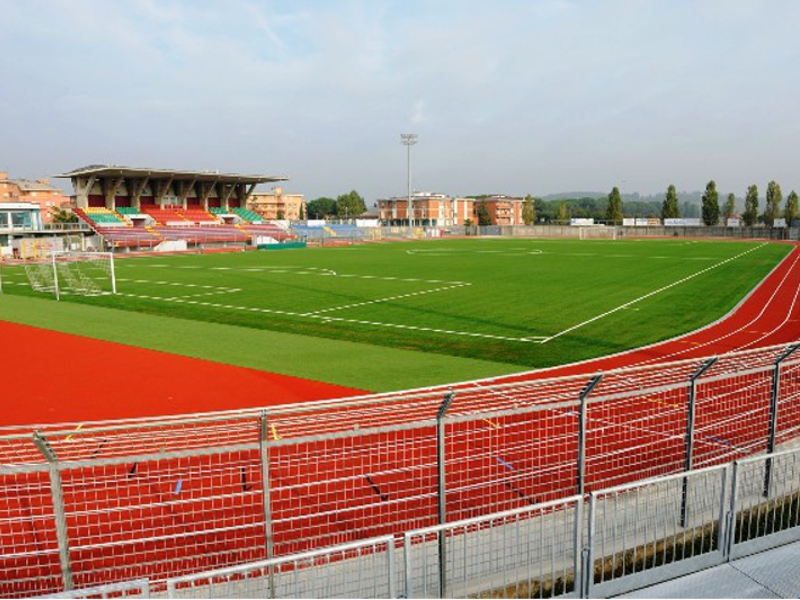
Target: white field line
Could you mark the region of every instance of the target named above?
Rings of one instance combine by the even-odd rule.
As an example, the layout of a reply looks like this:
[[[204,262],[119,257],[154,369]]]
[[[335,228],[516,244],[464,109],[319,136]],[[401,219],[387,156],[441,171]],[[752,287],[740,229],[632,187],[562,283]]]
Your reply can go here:
[[[626,308],[653,296],[684,283],[699,276],[763,247],[767,243],[763,243],[740,253],[734,256],[709,266],[679,280],[650,292],[596,316],[568,328],[562,331],[544,339],[539,343],[544,344],[564,335]]]
[[[691,352],[703,347],[716,344],[721,341],[731,337],[751,326],[764,316],[769,309],[775,298],[778,294],[800,259],[800,254],[792,261],[792,266],[786,273],[773,291],[768,300],[764,304],[758,314],[740,327],[723,335],[717,337],[713,339],[654,359],[645,360],[635,364],[642,365],[654,362],[667,360],[686,353]],[[760,338],[737,347],[735,350],[743,350],[764,339],[779,329],[788,321],[800,293],[800,289],[796,290],[790,308],[781,324],[776,326],[768,332],[765,332]],[[693,334],[697,332],[691,332],[680,337]],[[663,343],[669,342],[675,340],[668,340]]]
[[[535,249],[509,248],[500,250],[470,250],[466,251],[458,250],[436,249],[429,249],[405,250],[406,254],[413,255],[420,254],[426,256],[440,256],[451,255],[455,253],[460,254],[487,254],[507,256],[525,256],[546,254],[541,250]]]
[[[447,291],[471,285],[469,282],[456,285],[448,286],[415,292],[375,299],[373,300],[327,308],[311,312],[305,313],[301,316],[314,316],[335,311],[366,306],[381,303],[410,298],[427,294]]]
[[[134,297],[170,301],[180,298],[180,299],[218,295],[240,292],[242,288],[225,287],[165,281],[156,281],[136,279],[127,279],[123,278],[118,280],[120,282],[135,283],[151,285],[159,285],[173,287],[201,289],[206,290],[198,293],[164,298],[165,297],[136,295],[127,293],[120,293],[119,296],[130,297]]]
[[[527,343],[537,342],[544,336],[514,337],[455,330],[336,317],[325,314],[332,311],[407,298],[429,293],[450,290],[472,285],[468,282],[373,276],[365,276],[349,274],[338,274],[328,269],[321,269],[317,271],[288,271],[293,275],[311,275],[357,278],[388,281],[447,284],[443,287],[341,306],[333,307],[313,312],[301,313],[290,311],[216,303],[190,299],[196,297],[241,291],[239,288],[227,288],[161,281],[156,282],[145,280],[127,280],[138,283],[207,288],[213,291],[177,297],[164,297],[126,293],[121,296],[232,310],[321,320],[327,322],[335,322],[412,331],[417,331],[457,336]],[[260,270],[274,272],[288,272],[269,268],[242,269],[246,271]],[[232,269],[223,267],[217,269],[228,270]],[[187,266],[179,268],[197,268]]]

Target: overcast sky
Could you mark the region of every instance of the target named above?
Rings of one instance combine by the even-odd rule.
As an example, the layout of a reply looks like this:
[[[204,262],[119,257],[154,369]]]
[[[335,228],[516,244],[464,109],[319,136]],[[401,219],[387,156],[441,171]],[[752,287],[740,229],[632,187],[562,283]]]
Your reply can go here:
[[[660,193],[671,183],[686,191],[701,189],[713,177],[721,192],[743,196],[748,183],[757,183],[762,196],[770,179],[780,182],[784,195],[800,186],[800,2],[792,1],[449,1],[308,1],[0,0],[0,165],[14,177],[39,178],[94,163],[288,175],[287,190],[315,198],[356,189],[368,200],[406,193],[406,149],[400,144],[400,133],[417,133],[420,141],[412,150],[413,188],[455,194],[494,193],[542,195],[558,191],[607,190],[618,184],[624,192]]]

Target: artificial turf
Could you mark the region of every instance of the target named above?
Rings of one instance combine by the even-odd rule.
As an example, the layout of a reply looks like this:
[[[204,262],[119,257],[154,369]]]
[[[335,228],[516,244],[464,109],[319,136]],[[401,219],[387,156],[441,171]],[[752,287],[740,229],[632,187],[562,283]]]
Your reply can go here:
[[[235,326],[243,341],[218,344],[210,327],[184,339],[162,324],[148,331],[146,346],[197,356],[196,345],[220,361],[251,366],[258,330],[292,334],[298,364],[290,374],[308,376],[299,365],[301,356],[313,357],[320,345],[333,344],[331,362],[358,372],[360,363],[380,371],[380,361],[389,360],[377,348],[410,350],[421,357],[407,380],[372,384],[371,390],[433,383],[424,375],[426,357],[457,357],[494,363],[467,373],[452,373],[452,380],[482,376],[508,370],[548,366],[591,358],[666,339],[708,324],[729,312],[791,249],[781,244],[679,240],[539,240],[507,239],[450,240],[223,254],[141,257],[115,261],[120,295],[89,298],[68,295],[65,303],[109,308],[200,323]],[[23,284],[26,279],[20,267],[3,267],[6,293],[12,296],[35,294]],[[359,353],[344,345],[334,350],[341,341],[356,342],[375,351]],[[313,378],[354,386],[349,377],[337,379],[321,373]],[[91,310],[83,330],[93,336]],[[280,342],[268,346],[279,357]],[[131,344],[143,336],[130,333]],[[54,301],[35,304],[55,308]]]

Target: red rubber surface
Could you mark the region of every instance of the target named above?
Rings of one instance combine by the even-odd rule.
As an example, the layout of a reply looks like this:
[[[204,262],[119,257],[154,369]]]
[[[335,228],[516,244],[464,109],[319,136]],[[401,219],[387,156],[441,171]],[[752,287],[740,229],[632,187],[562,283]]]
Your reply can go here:
[[[187,357],[0,321],[0,339],[7,350],[2,360],[4,406],[0,414],[0,425],[15,425],[91,421],[181,414],[243,408],[333,398],[365,393],[357,389]]]

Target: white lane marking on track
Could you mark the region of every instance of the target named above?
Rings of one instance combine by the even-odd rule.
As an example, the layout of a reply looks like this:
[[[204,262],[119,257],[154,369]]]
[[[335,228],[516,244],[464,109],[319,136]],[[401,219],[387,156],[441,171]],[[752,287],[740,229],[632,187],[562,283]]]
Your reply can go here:
[[[767,311],[780,290],[784,285],[800,260],[800,253],[793,261],[791,266],[781,280],[781,281],[761,308],[760,312],[749,321],[738,328],[725,334],[708,341],[699,343],[693,343],[691,347],[665,355],[641,361],[630,366],[636,366],[659,362],[697,350],[698,348],[716,344],[721,341],[731,337],[750,327],[762,317]],[[758,341],[767,337],[776,331],[789,320],[788,318],[791,312],[789,311],[781,325],[778,325],[768,332],[764,333]],[[684,337],[693,335],[698,332],[691,332],[680,338],[673,340],[669,340],[664,343],[679,341]],[[800,292],[800,287],[795,292],[792,307],[793,307]],[[734,348],[734,350],[740,350],[748,347],[754,342],[751,342],[742,346]]]

